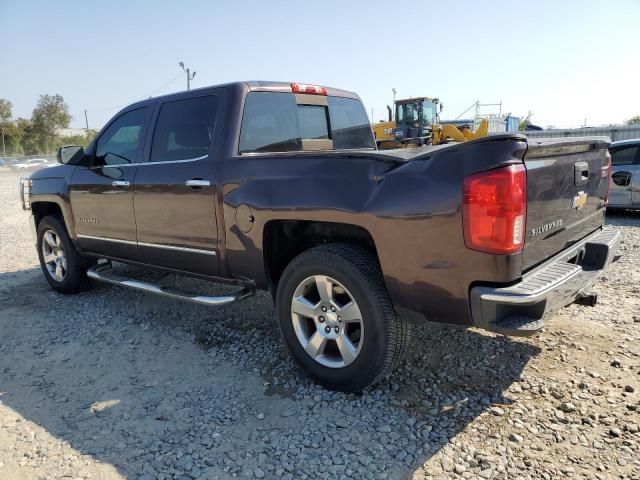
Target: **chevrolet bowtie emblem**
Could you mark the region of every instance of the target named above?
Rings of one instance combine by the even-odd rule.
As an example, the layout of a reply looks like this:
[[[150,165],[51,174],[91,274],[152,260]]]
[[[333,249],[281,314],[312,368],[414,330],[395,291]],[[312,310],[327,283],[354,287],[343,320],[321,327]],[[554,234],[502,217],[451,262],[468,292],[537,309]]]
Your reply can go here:
[[[579,210],[586,204],[588,195],[585,192],[581,191],[577,193],[577,195],[573,198],[573,202],[572,207],[576,209],[577,210]]]

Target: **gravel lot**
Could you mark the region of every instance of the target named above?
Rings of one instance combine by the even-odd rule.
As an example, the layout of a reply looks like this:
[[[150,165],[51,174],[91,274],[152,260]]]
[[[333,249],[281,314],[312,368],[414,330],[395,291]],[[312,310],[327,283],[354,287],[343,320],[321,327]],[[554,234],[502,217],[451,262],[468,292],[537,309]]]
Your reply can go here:
[[[20,209],[16,194],[17,175],[0,170],[0,479],[226,479],[230,478],[337,479],[453,479],[553,479],[557,478],[640,479],[640,214],[627,213],[611,215],[608,221],[624,230],[623,258],[598,281],[599,301],[597,308],[570,306],[555,317],[543,333],[531,339],[512,339],[476,331],[429,325],[416,329],[406,360],[389,380],[363,395],[337,394],[315,386],[293,365],[279,339],[270,299],[263,293],[244,303],[215,310],[104,285],[72,297],[51,292],[41,274],[27,224],[27,214]],[[165,275],[164,283],[218,291],[225,288]]]

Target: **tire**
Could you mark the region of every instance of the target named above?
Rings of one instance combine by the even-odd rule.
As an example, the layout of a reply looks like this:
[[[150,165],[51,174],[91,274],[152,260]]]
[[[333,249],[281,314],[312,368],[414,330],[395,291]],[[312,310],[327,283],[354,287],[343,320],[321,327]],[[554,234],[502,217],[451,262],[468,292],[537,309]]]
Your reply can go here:
[[[335,244],[316,247],[301,253],[288,264],[279,281],[276,296],[276,310],[277,318],[284,341],[297,363],[316,381],[327,388],[347,392],[359,392],[386,377],[400,361],[410,336],[409,324],[400,319],[394,310],[386,289],[377,260],[370,252],[362,248],[345,244]],[[327,305],[336,307],[333,312],[328,309]],[[321,290],[326,291],[323,298]]]
[[[66,229],[59,217],[53,216],[46,216],[39,223],[37,230],[37,250],[40,263],[44,276],[53,289],[64,294],[72,294],[85,290],[88,286],[88,280],[86,272],[91,262],[80,255],[73,245]],[[61,260],[58,252],[61,252]],[[48,254],[46,260],[44,254]]]

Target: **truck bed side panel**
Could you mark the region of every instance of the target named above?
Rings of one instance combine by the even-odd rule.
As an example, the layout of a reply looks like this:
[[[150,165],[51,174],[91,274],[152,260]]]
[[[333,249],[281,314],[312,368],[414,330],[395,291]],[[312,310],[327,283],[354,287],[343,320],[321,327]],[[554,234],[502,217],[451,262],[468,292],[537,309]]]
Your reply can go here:
[[[472,281],[509,282],[520,277],[522,266],[521,254],[496,256],[466,249],[463,238],[461,208],[463,178],[472,173],[512,163],[521,163],[527,143],[518,139],[501,139],[437,150],[430,157],[401,164],[394,164],[366,157],[348,158],[330,155],[294,156],[269,155],[230,157],[224,164],[224,209],[227,263],[234,276],[256,280],[258,286],[266,288],[267,282],[263,264],[263,229],[270,220],[300,220],[338,222],[361,226],[369,232],[374,240],[388,290],[396,308],[410,310],[429,320],[470,325],[468,294]],[[250,208],[255,220],[250,231],[244,232],[236,218],[237,212],[246,211],[245,206]]]

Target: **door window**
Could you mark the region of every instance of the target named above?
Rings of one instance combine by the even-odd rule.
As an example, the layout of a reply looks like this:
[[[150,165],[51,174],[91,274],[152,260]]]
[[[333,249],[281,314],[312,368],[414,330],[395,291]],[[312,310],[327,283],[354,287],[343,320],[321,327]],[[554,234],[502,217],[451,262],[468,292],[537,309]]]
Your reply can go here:
[[[112,122],[106,130],[101,136],[98,141],[93,166],[106,166],[127,164],[136,162],[141,145],[142,133],[148,117],[148,108],[145,107],[125,113]]]
[[[626,147],[623,147],[616,149],[611,150],[612,162],[613,166],[632,165],[636,159],[638,155],[639,146],[630,146]]]
[[[217,105],[217,98],[213,96],[204,96],[168,102],[162,105],[158,118],[152,144],[150,162],[158,162],[195,159],[207,156],[212,142]]]

